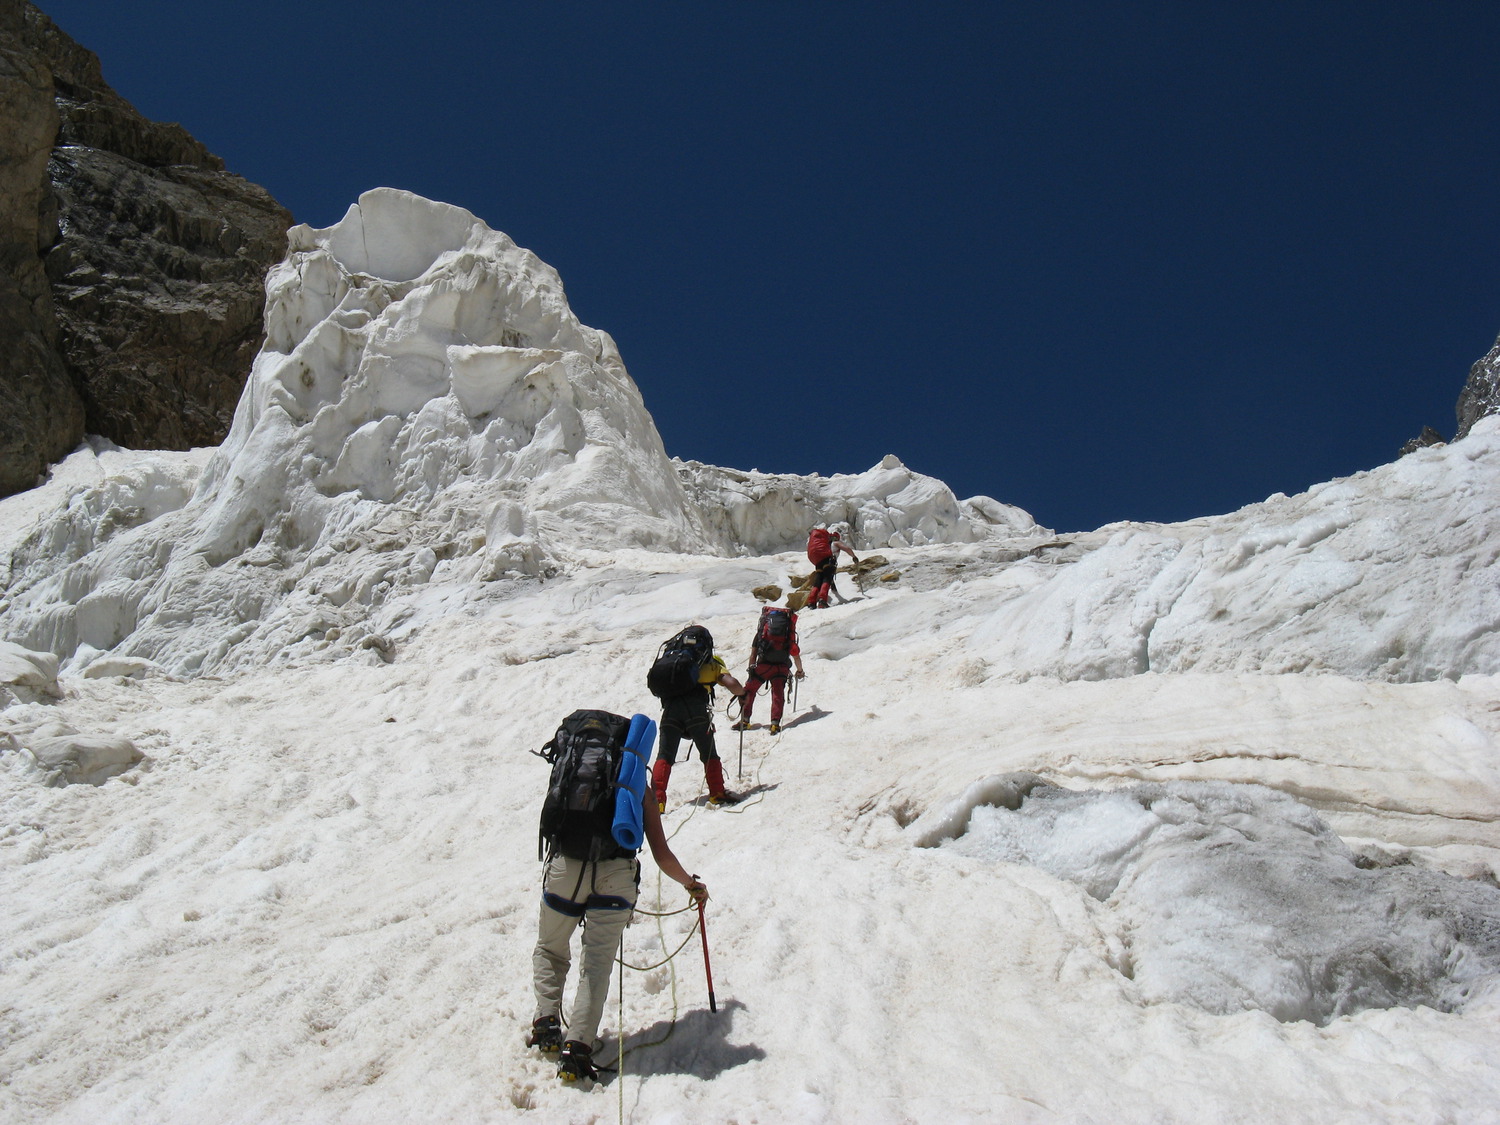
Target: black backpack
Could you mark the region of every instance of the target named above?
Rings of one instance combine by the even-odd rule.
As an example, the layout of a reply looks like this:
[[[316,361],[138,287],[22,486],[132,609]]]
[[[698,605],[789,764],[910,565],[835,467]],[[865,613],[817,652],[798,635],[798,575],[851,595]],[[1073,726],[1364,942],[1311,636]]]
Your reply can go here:
[[[553,766],[541,814],[539,834],[539,858],[549,858],[556,852],[585,862],[634,854],[616,843],[610,831],[615,817],[615,795],[630,719],[601,710],[576,710],[564,719],[553,738],[538,753]]]
[[[785,608],[768,606],[763,608],[755,643],[758,662],[779,664],[791,662],[790,650],[794,636],[791,611]]]
[[[707,628],[692,624],[662,644],[656,659],[647,674],[647,688],[655,696],[664,700],[683,697],[704,689],[699,677],[704,664],[713,655],[713,639]]]

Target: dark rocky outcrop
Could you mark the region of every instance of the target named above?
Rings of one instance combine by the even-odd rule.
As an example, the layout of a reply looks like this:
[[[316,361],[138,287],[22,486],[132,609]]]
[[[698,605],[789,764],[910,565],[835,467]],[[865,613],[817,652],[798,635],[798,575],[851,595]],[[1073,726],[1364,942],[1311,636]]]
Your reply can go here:
[[[1453,440],[1458,441],[1467,435],[1475,423],[1485,416],[1500,413],[1500,339],[1495,344],[1486,355],[1473,365],[1456,405],[1457,429]],[[1424,426],[1419,436],[1409,440],[1399,450],[1402,457],[1419,449],[1443,443],[1442,435],[1431,426]]]
[[[1409,440],[1402,445],[1399,451],[1400,456],[1405,456],[1420,449],[1445,444],[1445,440],[1439,431],[1430,426],[1423,426],[1422,430],[1418,436]]]
[[[131,448],[185,448],[222,441],[262,334],[265,270],[284,255],[291,215],[261,188],[225,171],[222,162],[178,125],[149,122],[104,82],[98,60],[24,0],[0,0],[0,130],[5,158],[28,143],[30,159],[1,159],[0,202],[5,274],[0,280],[0,350],[20,355],[0,371],[0,408],[8,407],[0,432],[0,495],[29,486],[47,463],[69,450],[88,430]],[[21,323],[8,314],[12,306],[31,310],[35,325]]]
[[[1464,437],[1479,419],[1488,415],[1500,413],[1500,339],[1491,350],[1472,367],[1456,407],[1458,426],[1455,440]]]
[[[52,210],[46,170],[58,126],[50,70],[26,45],[25,5],[16,0],[0,0],[0,496],[32,486],[46,465],[68,452],[84,433],[84,408],[63,364],[49,284],[40,254],[55,238],[56,223]]]

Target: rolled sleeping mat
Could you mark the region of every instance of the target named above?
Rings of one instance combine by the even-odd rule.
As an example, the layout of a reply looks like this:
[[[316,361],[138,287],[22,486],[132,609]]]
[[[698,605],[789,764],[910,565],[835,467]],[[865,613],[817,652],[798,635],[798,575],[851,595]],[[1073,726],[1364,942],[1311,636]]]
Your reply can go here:
[[[644,841],[643,816],[643,802],[647,786],[648,765],[656,734],[656,723],[640,713],[632,717],[625,742],[626,754],[622,756],[616,793],[615,812],[612,828],[612,836],[620,847],[632,850],[639,849]]]

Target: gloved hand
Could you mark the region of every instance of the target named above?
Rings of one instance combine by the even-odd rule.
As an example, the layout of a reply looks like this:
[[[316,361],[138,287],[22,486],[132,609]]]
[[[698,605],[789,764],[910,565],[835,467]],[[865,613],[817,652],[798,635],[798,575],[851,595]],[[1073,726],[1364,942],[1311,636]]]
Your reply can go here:
[[[709,895],[705,884],[698,880],[697,876],[692,876],[693,881],[686,888],[690,896],[695,904],[700,904],[708,901]]]
[[[795,674],[796,679],[800,680],[805,678],[805,672],[799,669]]]

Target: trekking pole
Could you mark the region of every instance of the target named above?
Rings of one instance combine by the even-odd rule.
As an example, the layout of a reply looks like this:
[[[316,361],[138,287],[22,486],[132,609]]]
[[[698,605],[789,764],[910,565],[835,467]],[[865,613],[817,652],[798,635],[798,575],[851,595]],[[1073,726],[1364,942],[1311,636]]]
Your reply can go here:
[[[743,771],[744,728],[741,728],[738,733],[739,737],[738,772],[738,780],[742,781],[744,776]]]
[[[797,697],[798,699],[798,687],[800,683],[801,676],[794,676],[792,684],[792,695],[791,708],[794,713],[798,710]]]
[[[709,958],[709,954],[706,936],[706,917],[705,913],[706,903],[703,899],[697,903],[700,917],[699,925],[704,957],[706,978],[711,1012],[717,1011]]]
[[[625,1030],[624,1016],[625,1010],[623,990],[625,980],[624,976],[625,964],[623,950],[623,933],[616,953],[619,965],[617,993],[618,1005],[618,1039],[616,1064],[618,1084],[619,1109],[623,1118],[623,1108],[625,1065]]]

